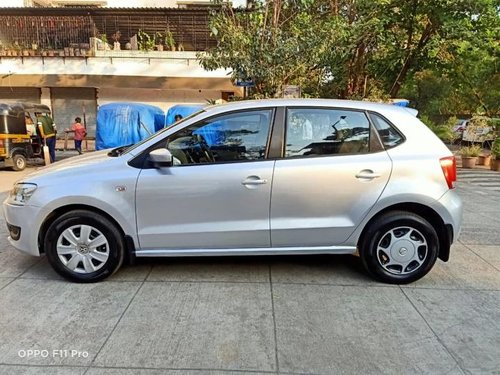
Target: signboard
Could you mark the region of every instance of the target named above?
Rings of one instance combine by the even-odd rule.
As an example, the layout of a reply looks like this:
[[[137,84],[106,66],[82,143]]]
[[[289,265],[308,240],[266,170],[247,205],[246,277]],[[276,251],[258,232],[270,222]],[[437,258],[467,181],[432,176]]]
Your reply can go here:
[[[301,93],[300,86],[294,85],[285,85],[282,87],[283,97],[284,98],[299,98],[301,97]]]
[[[248,79],[236,79],[234,83],[235,86],[240,87],[254,87],[255,85],[255,84],[251,78],[246,78]]]

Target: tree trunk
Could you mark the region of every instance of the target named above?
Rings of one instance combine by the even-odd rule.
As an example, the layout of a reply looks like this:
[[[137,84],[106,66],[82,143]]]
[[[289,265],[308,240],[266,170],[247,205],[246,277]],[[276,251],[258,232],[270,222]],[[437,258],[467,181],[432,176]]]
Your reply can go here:
[[[412,67],[415,57],[426,45],[435,31],[434,27],[432,23],[428,22],[424,30],[417,46],[414,50],[409,46],[410,50],[409,50],[406,58],[391,88],[390,93],[390,97],[396,97],[398,94],[401,87],[405,80],[408,73]]]

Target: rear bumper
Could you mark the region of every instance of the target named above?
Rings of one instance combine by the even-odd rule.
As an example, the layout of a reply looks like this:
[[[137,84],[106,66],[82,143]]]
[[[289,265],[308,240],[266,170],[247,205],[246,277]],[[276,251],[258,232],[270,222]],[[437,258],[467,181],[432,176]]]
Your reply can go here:
[[[447,226],[451,226],[452,232],[450,236],[450,245],[454,242],[458,240],[460,233],[462,224],[463,214],[463,205],[462,200],[459,196],[455,190],[448,190],[439,200],[441,208],[440,213],[444,223]]]

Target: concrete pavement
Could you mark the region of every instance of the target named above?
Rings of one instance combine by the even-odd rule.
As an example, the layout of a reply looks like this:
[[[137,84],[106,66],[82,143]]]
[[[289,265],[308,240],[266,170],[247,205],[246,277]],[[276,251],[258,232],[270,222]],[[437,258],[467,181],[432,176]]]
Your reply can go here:
[[[465,202],[464,225],[460,241],[453,246],[450,263],[438,262],[431,273],[416,283],[400,287],[377,283],[368,278],[356,258],[345,256],[243,257],[239,258],[173,259],[141,260],[137,266],[124,268],[107,281],[98,284],[80,285],[61,280],[52,270],[45,259],[32,258],[16,251],[7,243],[5,222],[0,218],[0,374],[144,374],[235,374],[250,373],[337,374],[469,374],[500,374],[500,197],[499,193],[465,181],[458,183],[458,190]],[[0,184],[14,178],[12,172],[0,171]],[[29,350],[48,351],[36,357],[27,355]],[[0,197],[5,197],[5,188],[1,185]]]

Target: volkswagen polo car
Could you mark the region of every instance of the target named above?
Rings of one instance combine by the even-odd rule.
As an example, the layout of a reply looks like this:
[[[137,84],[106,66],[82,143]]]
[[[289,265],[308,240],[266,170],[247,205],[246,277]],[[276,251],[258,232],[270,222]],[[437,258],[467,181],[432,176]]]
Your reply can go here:
[[[353,254],[359,257],[367,272],[380,281],[391,283],[408,283],[427,275],[439,257],[443,262],[449,260],[450,246],[460,232],[462,204],[453,187],[456,176],[455,158],[445,145],[417,118],[415,110],[376,103],[334,100],[277,100],[244,101],[206,108],[134,145],[96,152],[69,159],[38,170],[17,182],[3,205],[11,245],[33,256],[45,255],[54,269],[67,279],[79,282],[92,282],[104,279],[118,270],[124,261],[131,262],[137,257],[160,257],[285,254]]]

